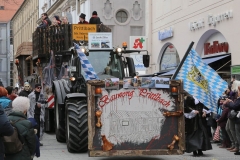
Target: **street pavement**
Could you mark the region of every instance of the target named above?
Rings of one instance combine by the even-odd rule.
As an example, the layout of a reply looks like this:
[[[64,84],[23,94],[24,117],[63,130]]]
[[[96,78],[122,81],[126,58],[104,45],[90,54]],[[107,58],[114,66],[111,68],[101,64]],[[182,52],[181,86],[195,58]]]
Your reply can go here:
[[[56,141],[55,134],[51,133],[45,133],[43,137],[43,146],[40,147],[41,157],[37,158],[36,157],[33,159],[40,160],[188,160],[193,159],[198,160],[196,159],[205,160],[229,160],[236,159],[240,160],[240,155],[236,156],[231,152],[230,152],[225,149],[219,148],[216,144],[212,144],[213,148],[214,149],[209,151],[203,152],[205,156],[201,157],[193,157],[191,152],[191,154],[187,153],[183,155],[163,155],[153,156],[133,157],[88,157],[88,153],[76,153],[78,154],[69,153],[66,146],[66,143],[60,143]]]

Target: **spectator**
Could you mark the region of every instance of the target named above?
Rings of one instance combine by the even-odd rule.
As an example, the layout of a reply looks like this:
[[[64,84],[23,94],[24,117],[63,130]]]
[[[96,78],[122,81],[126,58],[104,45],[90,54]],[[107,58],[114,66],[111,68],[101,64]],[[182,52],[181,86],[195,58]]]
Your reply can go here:
[[[24,88],[19,94],[19,96],[29,97],[27,96],[31,93],[30,89],[31,90],[30,84],[27,82],[24,83]]]
[[[62,22],[59,17],[60,16],[54,16],[53,19],[53,25],[58,26],[60,26]]]
[[[13,108],[13,112],[9,114],[8,119],[13,122],[18,120],[21,119],[21,120],[15,123],[15,125],[19,132],[19,135],[23,137],[24,143],[23,147],[21,151],[15,154],[11,154],[7,155],[6,156],[5,160],[31,160],[31,154],[32,156],[35,152],[36,144],[36,140],[34,132],[34,130],[30,121],[26,119],[28,118],[26,117],[27,109],[28,111],[30,105],[29,100],[27,97],[18,97],[16,98],[15,98],[12,104]]]
[[[232,118],[232,123],[233,121],[236,136],[236,140],[237,144],[233,150],[229,150],[236,153],[233,154],[237,155],[240,155],[239,147],[240,141],[240,122],[235,119],[237,118],[233,119]],[[240,111],[240,86],[238,86],[238,97],[234,103],[232,100],[228,99],[222,103],[224,104],[224,105],[230,109],[237,111]],[[233,133],[235,132],[230,132]]]
[[[12,135],[14,131],[12,126],[9,122],[5,113],[4,114],[4,110],[0,104],[0,135],[3,136],[10,136]],[[0,160],[3,160],[4,158],[4,145],[1,137],[0,140]]]
[[[221,115],[219,119],[216,120],[216,121],[220,127],[222,135],[222,145],[218,148],[226,148],[230,147],[230,140],[228,135],[226,129],[225,129],[228,118],[228,114],[229,110],[226,106],[225,108],[223,104],[222,106],[223,110]]]
[[[68,19],[65,15],[63,18],[62,16],[62,24],[69,24]]]
[[[12,102],[7,96],[8,92],[7,91],[4,87],[0,87],[0,104],[4,110],[6,115],[8,116],[12,111]]]
[[[17,96],[18,94],[19,88],[17,87],[14,88],[14,92]]]
[[[47,13],[43,13],[41,16],[42,22],[37,28],[45,28],[51,25],[51,23],[52,23],[48,17]]]
[[[90,24],[88,23],[90,22],[86,21],[85,20],[86,15],[83,13],[81,13],[80,17],[79,15],[79,20],[78,24]]]
[[[13,87],[9,86],[7,87],[6,88],[6,89],[8,93],[7,97],[11,100],[13,101],[17,96],[14,92],[13,89]]]
[[[28,118],[34,118],[36,121],[38,125],[37,131],[37,135],[40,141],[41,139],[42,141],[42,137],[44,132],[44,124],[45,118],[44,120],[45,115],[45,111],[46,103],[42,102],[41,97],[41,93],[40,93],[42,88],[40,84],[36,84],[35,86],[35,90],[29,94],[28,98],[30,99],[30,107],[27,114],[28,116]],[[40,147],[41,146],[44,144],[40,143]]]
[[[98,16],[97,12],[95,11],[93,11],[92,14],[92,16],[89,21],[89,24],[102,24],[102,23],[99,17]]]

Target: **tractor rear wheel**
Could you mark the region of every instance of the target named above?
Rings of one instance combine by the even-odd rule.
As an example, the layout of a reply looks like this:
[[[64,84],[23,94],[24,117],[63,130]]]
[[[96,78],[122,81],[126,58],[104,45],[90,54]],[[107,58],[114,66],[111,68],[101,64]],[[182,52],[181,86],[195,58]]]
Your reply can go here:
[[[74,99],[68,99],[65,104],[66,104],[65,109],[66,115],[65,113],[66,119],[65,118],[66,130],[66,137],[67,147],[69,152],[86,152],[88,148],[88,130],[87,111],[87,104],[86,100],[79,100],[81,101]]]
[[[56,138],[58,142],[66,142],[65,131],[65,124],[63,120],[60,121],[60,117],[59,119],[61,112],[60,114],[61,110],[59,110],[59,105],[57,99],[57,95],[55,94],[54,110],[55,128]]]

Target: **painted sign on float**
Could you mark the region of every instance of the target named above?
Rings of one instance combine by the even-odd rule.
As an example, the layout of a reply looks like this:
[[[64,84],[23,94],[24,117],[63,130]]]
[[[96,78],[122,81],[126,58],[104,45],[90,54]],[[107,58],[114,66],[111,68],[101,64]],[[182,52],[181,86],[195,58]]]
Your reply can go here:
[[[72,24],[72,39],[76,40],[77,41],[83,40],[88,41],[88,33],[92,32],[96,32],[97,30],[97,25],[95,24]]]
[[[109,92],[103,89],[102,97],[98,98],[98,106],[102,111],[101,120],[102,122],[101,135],[105,135],[108,140],[115,145],[123,143],[128,143],[137,144],[146,143],[154,139],[158,139],[161,135],[161,130],[166,118],[163,115],[163,111],[175,111],[175,101],[166,90],[156,89],[139,88],[137,89],[129,89],[113,90]]]

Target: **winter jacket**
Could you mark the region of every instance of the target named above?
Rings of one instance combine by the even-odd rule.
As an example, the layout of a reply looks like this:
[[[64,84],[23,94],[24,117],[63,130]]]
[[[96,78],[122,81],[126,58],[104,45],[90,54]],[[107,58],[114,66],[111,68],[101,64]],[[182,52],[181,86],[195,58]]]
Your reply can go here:
[[[45,28],[51,25],[52,23],[48,17],[46,17],[43,21],[42,19],[42,23],[36,28]]]
[[[40,103],[37,101],[41,100],[39,101],[43,101],[43,96],[42,98],[40,93],[39,98],[40,99],[36,100],[36,96],[35,91],[34,91],[30,93],[28,97],[30,101],[30,107],[27,113],[28,118],[34,118],[35,112],[35,107],[37,102]],[[40,138],[38,139],[42,140],[42,137],[44,133],[44,129],[45,115],[45,109],[47,106],[47,104],[41,104],[40,120],[40,124],[37,125],[40,125]]]
[[[9,121],[5,113],[4,114],[4,110],[0,105],[0,156],[0,160],[3,160],[4,152],[4,146],[2,140],[1,136],[2,137],[3,136],[10,136],[12,135],[14,131],[13,128],[9,122]]]
[[[228,116],[229,108],[224,108],[224,110],[223,110],[221,115],[219,119],[218,120],[218,125],[221,127],[225,127],[228,119]]]
[[[101,24],[102,23],[99,17],[94,15],[90,18],[89,23],[90,24]]]
[[[16,121],[20,119],[24,119],[15,123],[20,135],[22,136],[24,140],[24,144],[22,150],[19,152],[15,154],[11,154],[7,155],[6,156],[5,160],[31,160],[31,154],[32,156],[35,152],[36,144],[36,139],[35,135],[34,130],[31,123],[27,118],[22,112],[12,112],[8,117],[9,120],[12,121]]]
[[[3,108],[5,112],[6,115],[8,116],[12,111],[12,101],[8,98],[4,96],[2,97],[0,97],[0,104]]]
[[[225,105],[227,107],[232,110],[239,111],[240,111],[240,97],[238,97],[234,102],[230,102]],[[235,123],[240,124],[240,118],[235,118],[234,121],[235,119]]]
[[[9,99],[13,101],[17,96],[15,93],[13,93],[7,97],[9,98]]]
[[[23,90],[19,93],[19,96],[29,97],[27,96],[32,92],[30,91]]]

